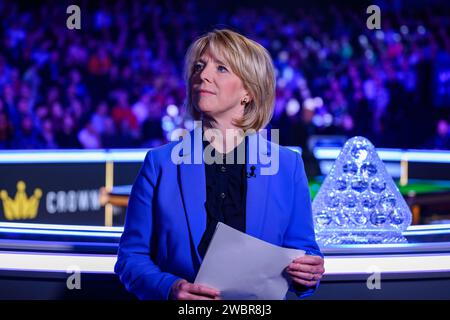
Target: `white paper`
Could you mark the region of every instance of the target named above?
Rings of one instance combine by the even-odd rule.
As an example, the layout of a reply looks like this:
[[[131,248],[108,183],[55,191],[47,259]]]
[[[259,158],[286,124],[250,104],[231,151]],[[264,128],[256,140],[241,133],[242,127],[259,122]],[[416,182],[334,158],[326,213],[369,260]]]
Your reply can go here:
[[[220,291],[222,300],[279,300],[284,299],[289,287],[289,281],[283,270],[295,259],[305,254],[304,250],[285,248],[279,247],[246,234],[219,222],[196,277],[195,283],[202,284]]]

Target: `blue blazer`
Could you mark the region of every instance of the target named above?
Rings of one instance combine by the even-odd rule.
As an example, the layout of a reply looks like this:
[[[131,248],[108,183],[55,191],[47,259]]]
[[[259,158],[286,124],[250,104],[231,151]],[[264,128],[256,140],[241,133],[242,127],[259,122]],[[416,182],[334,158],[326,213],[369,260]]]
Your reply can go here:
[[[197,249],[206,227],[207,214],[204,205],[206,198],[205,170],[203,159],[199,164],[183,162],[173,163],[173,154],[177,154],[180,143],[175,141],[149,151],[132,188],[127,209],[124,231],[120,241],[115,271],[127,289],[141,299],[168,299],[172,283],[181,278],[193,283],[202,261]],[[274,144],[263,137],[259,132],[248,136],[247,160],[251,149],[259,144],[265,144],[266,148],[258,148],[257,163],[253,164],[247,161],[247,173],[254,164],[256,177],[248,178],[246,210],[246,233],[275,245],[306,250],[307,254],[323,256],[315,240],[308,183],[300,154],[285,147],[279,146],[279,169],[275,175],[260,174],[265,166],[259,159],[263,156],[271,156]],[[191,150],[202,148],[202,128],[198,127],[189,133],[191,149],[178,151],[183,160],[192,157]],[[291,285],[290,289],[300,297],[311,295],[317,287],[300,289]],[[200,137],[200,146],[194,145],[195,137]]]

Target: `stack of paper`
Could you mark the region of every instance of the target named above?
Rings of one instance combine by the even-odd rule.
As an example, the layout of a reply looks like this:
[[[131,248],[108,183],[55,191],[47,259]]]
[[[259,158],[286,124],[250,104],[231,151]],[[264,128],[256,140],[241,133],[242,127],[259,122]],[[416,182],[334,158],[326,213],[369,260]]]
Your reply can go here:
[[[306,251],[279,247],[246,234],[219,222],[216,229],[194,283],[202,284],[220,291],[222,299],[229,300],[280,300],[285,298],[290,282],[284,270],[294,259],[304,255]]]

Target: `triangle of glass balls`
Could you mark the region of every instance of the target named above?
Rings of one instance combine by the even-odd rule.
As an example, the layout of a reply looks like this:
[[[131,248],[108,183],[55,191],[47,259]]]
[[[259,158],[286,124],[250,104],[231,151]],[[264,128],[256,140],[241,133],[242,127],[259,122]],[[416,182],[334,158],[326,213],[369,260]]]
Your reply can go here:
[[[395,184],[375,150],[374,146],[366,139],[362,137],[354,137],[346,143],[313,202],[313,213],[316,231],[320,231],[328,229],[344,229],[348,232],[352,230],[404,230],[411,224],[411,212]]]

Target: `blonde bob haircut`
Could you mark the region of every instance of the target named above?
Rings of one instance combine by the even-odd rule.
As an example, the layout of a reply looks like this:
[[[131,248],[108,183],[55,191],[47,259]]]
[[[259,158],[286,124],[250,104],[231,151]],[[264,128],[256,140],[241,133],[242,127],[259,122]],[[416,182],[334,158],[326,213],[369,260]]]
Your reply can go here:
[[[192,99],[192,79],[195,64],[204,52],[208,50],[213,56],[221,56],[243,83],[245,89],[249,92],[250,100],[244,107],[244,114],[242,119],[233,119],[234,125],[245,131],[252,129],[256,131],[265,128],[272,118],[274,106],[275,94],[275,75],[273,63],[269,53],[265,48],[253,40],[249,39],[238,33],[227,29],[216,29],[201,37],[191,44],[186,53],[184,65],[184,78],[187,85],[186,93],[186,111],[195,120],[201,120],[202,116]]]

